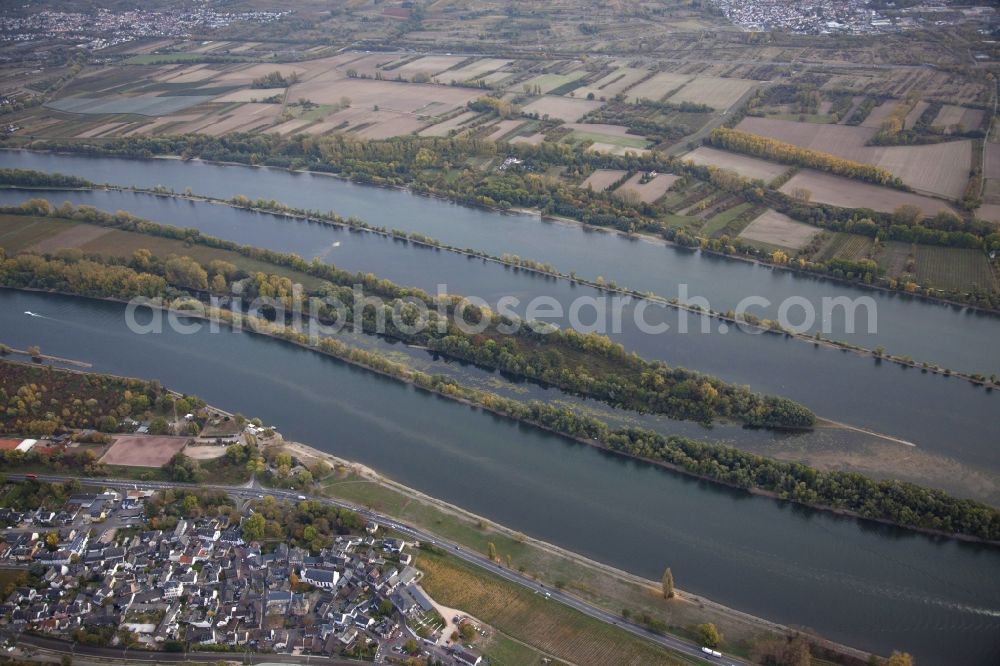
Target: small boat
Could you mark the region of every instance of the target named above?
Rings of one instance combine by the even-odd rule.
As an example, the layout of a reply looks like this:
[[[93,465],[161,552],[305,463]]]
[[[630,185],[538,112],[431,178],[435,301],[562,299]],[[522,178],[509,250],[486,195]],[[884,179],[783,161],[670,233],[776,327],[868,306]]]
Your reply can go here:
[[[29,316],[36,317],[41,317],[41,315],[34,313],[30,311],[25,311],[24,314]]]

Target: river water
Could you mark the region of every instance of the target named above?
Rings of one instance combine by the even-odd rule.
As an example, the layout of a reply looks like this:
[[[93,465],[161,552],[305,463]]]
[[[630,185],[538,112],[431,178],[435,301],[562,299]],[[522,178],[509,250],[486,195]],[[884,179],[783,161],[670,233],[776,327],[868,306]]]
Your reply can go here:
[[[678,334],[680,314],[672,309],[649,308],[644,318],[651,323],[666,322],[672,327],[668,334],[646,335],[635,325],[633,307],[624,308],[623,329],[611,337],[646,357],[662,359],[669,364],[697,369],[758,390],[789,397],[805,404],[824,417],[904,439],[929,452],[946,456],[985,472],[1000,473],[1000,440],[996,420],[985,416],[997,411],[1000,392],[989,393],[964,381],[889,364],[876,365],[875,360],[773,335],[751,335],[734,328],[724,335],[716,333],[717,321],[708,334],[702,333],[697,317],[689,317],[689,334]],[[502,296],[513,295],[525,301],[534,297],[552,297],[567,309],[576,297],[600,295],[594,289],[446,251],[425,248],[384,237],[316,223],[285,219],[215,204],[117,191],[71,192],[46,193],[55,203],[65,200],[113,211],[121,208],[159,222],[198,229],[204,233],[250,245],[299,254],[307,259],[317,255],[349,271],[370,271],[401,284],[417,286],[433,293],[442,281],[453,292],[478,295],[493,303]],[[0,189],[0,204],[16,204],[38,193]],[[438,202],[389,191],[416,201],[452,208]],[[379,194],[384,191],[365,187],[364,192]]]
[[[109,159],[82,156],[0,151],[0,167],[26,168],[77,175],[95,182],[148,187],[163,185],[179,192],[190,186],[195,193],[227,199],[237,194],[280,201],[289,205],[359,217],[370,224],[420,232],[454,246],[474,248],[496,255],[507,253],[552,264],[558,269],[592,279],[599,275],[643,292],[652,291],[667,297],[678,297],[681,283],[688,285],[688,295],[705,297],[713,309],[724,312],[750,296],[763,296],[772,302],[770,307],[755,306],[751,311],[774,319],[779,303],[791,297],[805,298],[817,311],[816,328],[823,326],[822,298],[850,297],[870,297],[877,306],[877,334],[869,333],[864,309],[860,311],[855,333],[846,332],[843,311],[835,308],[827,320],[831,337],[873,348],[881,346],[890,352],[970,372],[1000,373],[1000,354],[995,343],[1000,337],[1000,317],[957,307],[939,305],[902,295],[875,291],[719,257],[570,224],[540,220],[537,216],[499,213],[465,207],[400,191],[357,185],[327,176],[272,169],[213,165],[198,161]],[[796,325],[803,320],[795,307],[790,318]]]
[[[158,379],[170,387],[199,396],[223,408],[261,417],[290,437],[368,465],[401,482],[529,534],[654,580],[670,564],[680,587],[775,621],[811,627],[829,638],[886,654],[897,648],[913,652],[921,664],[996,664],[1000,655],[1000,549],[934,538],[805,509],[692,480],[656,467],[615,456],[431,395],[282,342],[239,332],[139,335],[127,331],[121,305],[66,297],[0,290],[0,339],[20,349],[36,343],[48,353],[94,363],[94,370]],[[26,310],[45,317],[27,317]]]

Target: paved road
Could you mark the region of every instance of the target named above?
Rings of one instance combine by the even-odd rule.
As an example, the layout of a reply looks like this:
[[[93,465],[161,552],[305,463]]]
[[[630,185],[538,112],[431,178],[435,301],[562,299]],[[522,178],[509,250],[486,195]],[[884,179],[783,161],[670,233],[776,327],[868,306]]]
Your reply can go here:
[[[74,656],[74,663],[81,662],[80,657],[91,657],[102,660],[119,660],[131,662],[166,663],[189,663],[194,662],[217,663],[221,661],[239,661],[245,664],[269,664],[273,663],[290,664],[323,664],[329,666],[357,666],[366,662],[321,656],[299,656],[276,654],[256,654],[197,652],[180,653],[152,652],[85,646],[56,639],[27,635],[22,635],[18,641],[18,647],[28,647],[47,652]]]
[[[321,497],[308,497],[313,501],[354,511],[367,519],[388,527],[414,540],[431,543],[452,555],[539,594],[545,595],[550,600],[561,603],[597,620],[611,624],[670,650],[694,657],[707,663],[747,666],[751,663],[728,656],[717,658],[706,655],[699,645],[673,636],[665,636],[625,620],[621,617],[555,588],[550,588],[515,571],[502,567],[483,555],[466,549],[458,544],[400,522],[390,517],[345,501]],[[140,487],[160,489],[179,487],[197,487],[225,492],[238,499],[247,500],[267,494],[276,498],[295,501],[305,496],[295,492],[276,489],[260,489],[208,484],[197,485],[173,482],[139,482]],[[63,482],[76,479],[81,481],[118,489],[132,489],[137,483],[116,479],[82,479],[78,477],[38,474],[37,480],[51,482]],[[22,475],[7,475],[10,480],[24,480]]]

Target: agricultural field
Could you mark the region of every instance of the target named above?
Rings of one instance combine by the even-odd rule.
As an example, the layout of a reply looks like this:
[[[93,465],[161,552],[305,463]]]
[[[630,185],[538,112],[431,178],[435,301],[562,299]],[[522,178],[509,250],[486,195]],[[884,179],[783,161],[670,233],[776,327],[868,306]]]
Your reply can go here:
[[[874,247],[873,240],[866,236],[842,232],[836,232],[827,239],[811,257],[812,261],[824,262],[836,259],[841,259],[849,261],[857,261],[869,258]]]
[[[755,241],[796,251],[805,247],[820,232],[816,227],[796,221],[779,212],[769,209],[752,221],[742,232],[739,237],[746,240]]]
[[[175,133],[202,133],[214,136],[220,136],[227,133],[237,131],[249,131],[269,127],[280,119],[281,108],[277,105],[270,104],[248,103],[209,113],[197,119],[178,126],[171,131]]]
[[[450,119],[427,128],[418,133],[421,136],[448,136],[452,130],[459,131],[467,128],[466,126],[479,116],[478,112],[471,111],[467,111],[459,114]]]
[[[649,74],[648,70],[636,68],[624,67],[617,69],[591,84],[579,88],[574,91],[575,97],[586,98],[592,93],[597,100],[609,99],[633,85]]]
[[[631,135],[624,131],[628,128],[604,125],[570,124],[573,130],[564,140],[573,143],[578,143],[582,141],[591,141],[596,145],[608,145],[628,149],[643,149],[650,145],[648,141],[641,136]]]
[[[942,106],[938,114],[932,122],[932,126],[947,129],[958,126],[965,130],[972,130],[980,127],[982,123],[984,115],[984,111],[977,109],[972,109],[954,105],[947,104]]]
[[[977,288],[992,291],[999,288],[988,258],[982,250],[969,248],[957,248],[923,245],[917,245],[915,249],[915,270],[918,283],[940,289],[967,291]]]
[[[205,266],[213,260],[227,261],[248,273],[260,272],[284,276],[302,284],[308,289],[319,288],[321,281],[307,274],[253,259],[232,251],[199,245],[188,246],[181,240],[152,236],[73,221],[51,218],[14,215],[0,215],[0,245],[11,255],[21,252],[43,252],[54,253],[64,249],[80,249],[86,253],[112,257],[131,257],[138,249],[146,249],[163,259],[171,255],[188,256]]]
[[[537,114],[539,118],[549,118],[561,120],[568,123],[575,123],[588,113],[598,108],[603,104],[599,101],[555,96],[543,96],[524,106],[523,111],[527,113]]]
[[[671,174],[657,174],[650,179],[646,173],[636,173],[618,188],[615,192],[619,194],[629,190],[637,193],[639,200],[645,203],[652,203],[663,197],[671,186],[680,178]]]
[[[535,93],[536,90],[542,94],[546,94],[580,79],[587,73],[583,69],[566,74],[546,73],[531,78],[522,82],[520,87],[525,90]]]
[[[332,79],[300,82],[290,87],[288,92],[289,98],[294,100],[305,98],[316,104],[340,104],[344,97],[350,99],[351,105],[371,109],[376,105],[398,113],[439,115],[455,109],[480,95],[479,91],[463,88],[429,84],[419,84],[344,77]]]
[[[491,140],[498,141],[503,139],[514,132],[519,128],[526,124],[526,121],[519,119],[502,120],[488,127],[486,131],[491,132],[485,137]]]
[[[879,267],[885,271],[888,276],[898,278],[913,273],[914,265],[914,244],[897,241],[887,241],[882,243],[876,252],[875,258]]]
[[[60,96],[42,107],[26,110],[19,125],[24,133],[42,137],[79,138],[148,134],[199,133],[217,136],[239,131],[273,131],[280,134],[303,132],[318,134],[334,131],[351,131],[368,138],[383,138],[417,132],[463,109],[467,102],[482,94],[481,90],[423,83],[409,83],[393,80],[444,71],[469,59],[457,56],[401,56],[397,54],[371,54],[343,53],[336,56],[293,63],[182,64],[99,68],[67,83]],[[509,60],[481,59],[467,63],[468,71],[490,71],[508,64]]]
[[[443,83],[449,83],[453,81],[459,82],[463,82],[480,78],[497,71],[509,64],[510,60],[491,58],[482,58],[461,67],[444,71],[438,73],[437,78]]]
[[[873,128],[877,130],[888,118],[899,103],[897,100],[888,100],[873,108],[861,124],[862,127]]]
[[[590,188],[596,191],[606,191],[628,173],[626,170],[597,169],[578,185],[584,189]],[[2,236],[0,236],[0,243],[2,243]]]
[[[432,77],[452,67],[454,67],[467,58],[460,56],[434,55],[429,55],[407,63],[392,70],[394,74],[400,75],[404,78],[409,79],[416,75],[421,74]]]
[[[147,116],[158,116],[171,114],[211,100],[211,96],[188,95],[184,96],[135,96],[115,95],[101,98],[81,97],[69,97],[47,103],[48,108],[68,113],[95,115],[122,114],[131,114]]]
[[[912,92],[921,94],[925,99],[955,104],[984,104],[990,100],[991,89],[983,82],[942,70],[927,69],[917,70],[888,69],[867,71],[859,69],[853,69],[831,75],[821,87],[825,90],[850,91],[857,94],[886,95],[901,98]]]
[[[64,229],[25,248],[33,252],[54,254],[61,249],[68,248],[77,248],[89,243],[95,242],[112,230],[87,224],[78,224],[66,223]]]
[[[880,147],[867,145],[877,130],[869,127],[813,124],[767,118],[755,118],[749,117],[740,122],[736,129],[743,131],[769,137],[805,148],[884,168],[900,178],[908,185],[918,191],[954,199],[961,198],[967,183],[972,156],[972,140],[965,140],[925,145]]]
[[[919,119],[931,104],[923,100],[919,100],[907,115],[904,121],[904,129],[913,129]]]
[[[1000,223],[1000,204],[992,204],[988,203],[980,206],[975,212],[976,217],[982,220],[993,222]]]
[[[538,132],[527,136],[516,136],[510,139],[510,142],[515,144],[519,143],[531,145],[537,145],[541,143],[546,139],[546,134]]]
[[[581,666],[603,666],[610,663],[639,666],[678,665],[685,663],[668,652],[622,630],[590,618],[561,604],[554,603],[540,595],[452,558],[421,552],[415,564],[426,574],[420,583],[435,600],[449,607],[460,609],[490,625],[499,631],[556,658]]]
[[[215,99],[216,102],[229,103],[246,103],[257,102],[277,96],[279,99],[283,99],[285,95],[285,88],[268,88],[264,89],[244,88],[224,95]]]
[[[740,79],[699,76],[665,100],[674,103],[688,102],[692,103],[703,104],[721,111],[727,110],[757,85],[756,82]]]
[[[35,217],[8,215],[0,215],[0,246],[6,250],[8,255],[35,248],[45,244],[51,245],[50,239],[75,228],[76,223],[65,221],[54,221],[45,217]]]
[[[702,146],[682,157],[683,160],[692,162],[697,165],[710,166],[734,171],[741,176],[753,180],[772,181],[789,170],[789,166],[705,146]]]
[[[846,208],[867,208],[880,212],[892,212],[902,205],[915,205],[927,216],[932,216],[941,210],[954,211],[946,202],[917,194],[885,187],[877,186],[809,169],[804,169],[795,175],[778,190],[789,195],[798,190],[808,191],[812,202],[825,203]]]
[[[626,92],[629,101],[635,102],[639,100],[646,99],[656,102],[661,100],[669,93],[683,86],[691,80],[690,76],[668,72],[660,72],[630,88]]]
[[[754,206],[747,202],[743,202],[710,216],[703,224],[700,231],[702,236],[715,238],[724,235],[729,235],[730,237],[739,236],[748,221],[743,216]]]

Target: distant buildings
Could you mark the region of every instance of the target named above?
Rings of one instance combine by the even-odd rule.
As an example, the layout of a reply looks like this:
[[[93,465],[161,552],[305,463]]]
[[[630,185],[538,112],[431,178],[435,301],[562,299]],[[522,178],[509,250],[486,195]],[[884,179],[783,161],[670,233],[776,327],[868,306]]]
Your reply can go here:
[[[118,11],[101,8],[93,12],[35,11],[25,14],[9,11],[0,12],[0,41],[30,42],[40,40],[54,40],[69,41],[81,48],[97,50],[141,39],[187,36],[194,32],[219,28],[238,22],[263,24],[276,21],[290,13],[289,11],[259,11],[227,12],[201,6],[178,12],[163,12],[138,9]]]

